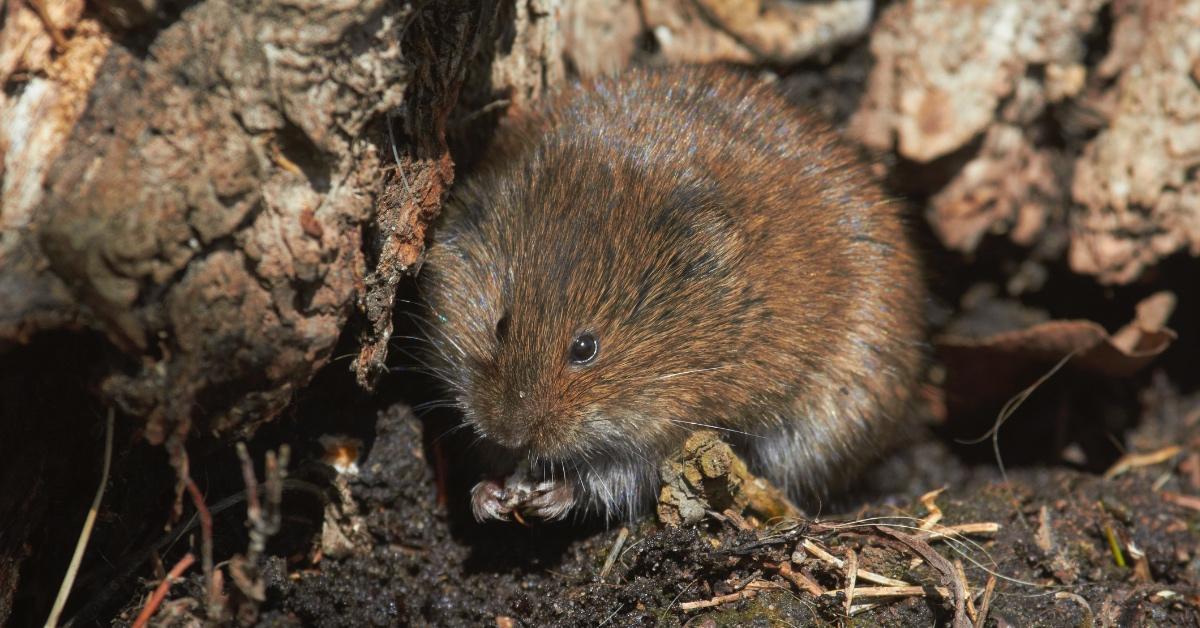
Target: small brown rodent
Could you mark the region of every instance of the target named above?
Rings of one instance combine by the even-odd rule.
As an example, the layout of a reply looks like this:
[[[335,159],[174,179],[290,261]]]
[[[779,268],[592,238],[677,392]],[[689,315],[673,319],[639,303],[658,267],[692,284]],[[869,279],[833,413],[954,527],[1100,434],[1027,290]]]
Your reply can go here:
[[[486,480],[474,488],[473,504],[476,517],[505,519],[517,514],[553,519],[573,509],[623,518],[653,503],[659,463],[700,426],[713,426],[725,433],[754,469],[809,505],[850,478],[903,426],[922,364],[923,280],[896,203],[886,199],[858,157],[825,126],[797,111],[770,85],[715,68],[635,69],[618,78],[587,81],[508,121],[480,172],[454,190],[422,271],[421,291],[430,309],[431,368],[445,381],[451,400],[480,438],[481,453],[507,481]]]

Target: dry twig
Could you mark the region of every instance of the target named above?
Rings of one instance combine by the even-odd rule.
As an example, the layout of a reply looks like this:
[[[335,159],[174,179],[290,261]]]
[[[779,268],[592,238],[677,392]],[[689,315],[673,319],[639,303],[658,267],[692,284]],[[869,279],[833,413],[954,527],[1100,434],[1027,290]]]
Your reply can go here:
[[[1200,497],[1185,495],[1173,492],[1165,491],[1160,493],[1163,499],[1178,506],[1193,510],[1200,511]]]
[[[90,508],[87,514],[71,560],[46,623],[50,627],[57,626],[59,618],[68,598],[75,579],[101,504],[111,465],[113,436],[115,417],[115,412],[113,408],[109,408],[106,421],[105,444],[101,477]]]
[[[132,624],[132,628],[144,628],[163,601],[172,583],[180,578],[184,571],[194,563],[195,558],[192,553],[188,553],[177,562],[156,588],[149,600]]]
[[[921,522],[919,526],[920,530],[930,530],[943,518],[943,514],[936,502],[937,497],[946,490],[944,487],[928,492],[921,496],[919,500],[929,513]]]
[[[258,484],[252,461],[244,442],[238,442],[235,447],[240,460],[243,480],[246,487],[247,519],[251,521],[257,520],[260,516],[260,506],[257,489]]]
[[[188,476],[185,481],[185,485],[199,516],[201,527],[201,562],[207,589],[209,620],[217,621],[220,609],[219,592],[214,574],[213,563],[213,522],[211,514],[205,503],[204,498],[194,481]]]
[[[620,554],[621,550],[629,535],[629,531],[627,527],[622,527],[620,530],[612,548],[608,554],[599,575],[599,579],[603,580],[611,570],[615,563],[617,558]]]
[[[975,621],[975,628],[984,628],[987,618],[992,597],[997,580],[994,575],[989,575],[989,577],[982,595],[978,614]]]
[[[739,591],[705,600],[681,603],[680,608],[685,612],[718,606],[725,603],[734,602],[755,597],[760,590],[780,588],[779,585],[760,579],[751,581]]]
[[[852,608],[858,569],[857,568],[858,561],[856,553],[851,549],[847,547],[847,558],[845,564],[845,574],[847,582],[845,590],[846,595],[845,608],[848,617]]]
[[[912,586],[911,583],[891,578],[885,576],[861,569],[856,569],[856,577],[867,581],[886,586],[895,587],[901,587]],[[839,568],[843,567],[844,561],[830,554],[825,550],[810,540],[806,539],[801,544],[805,549],[821,560]]]
[[[1171,445],[1152,452],[1142,453],[1129,453],[1124,455],[1105,472],[1103,477],[1108,480],[1133,469],[1163,463],[1171,460],[1183,450],[1180,446]]]
[[[911,535],[897,531],[886,526],[877,526],[877,530],[898,540],[910,548],[941,574],[943,584],[950,590],[955,612],[952,626],[956,628],[968,628],[971,624],[967,621],[966,608],[966,585],[959,577],[952,564],[934,550],[925,542]]]
[[[825,593],[825,589],[805,574],[794,570],[789,561],[785,561],[778,565],[765,565],[769,568],[775,568],[781,576],[793,583],[798,588],[808,592],[814,596],[818,596]]]
[[[852,593],[859,598],[876,598],[929,596],[927,595],[934,594],[944,599],[951,599],[950,591],[945,587],[930,587],[909,585],[901,587],[897,586],[859,587]],[[829,596],[848,593],[846,589],[838,589],[825,592],[824,595]]]
[[[994,534],[1000,530],[1000,524],[992,522],[981,522],[977,523],[962,524],[951,526],[937,526],[914,533],[914,537],[928,542],[970,534]]]
[[[956,559],[953,564],[958,580],[963,583],[965,591],[966,608],[972,624],[977,620],[977,614],[973,599],[974,597],[972,593],[963,568],[961,560]]]

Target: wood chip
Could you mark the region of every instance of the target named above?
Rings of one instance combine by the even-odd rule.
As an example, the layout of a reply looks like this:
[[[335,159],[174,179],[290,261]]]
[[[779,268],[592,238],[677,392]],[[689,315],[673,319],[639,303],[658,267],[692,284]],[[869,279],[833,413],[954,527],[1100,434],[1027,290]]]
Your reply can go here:
[[[911,583],[891,578],[861,569],[857,569],[856,574],[857,578],[882,585],[894,587],[901,587],[912,586]],[[810,540],[806,539],[802,544],[807,551],[823,561],[839,568],[843,567],[844,561],[830,554]]]
[[[936,502],[937,497],[946,490],[944,487],[928,492],[921,496],[919,500],[929,513],[921,522],[919,526],[921,530],[930,530],[942,519],[943,514]]]
[[[899,587],[888,586],[870,587],[857,587],[854,592],[855,596],[859,598],[917,597],[932,595],[945,599],[951,599],[950,591],[945,587],[928,587],[910,585]],[[823,595],[832,596],[840,594],[848,594],[846,589],[829,590]]]
[[[753,580],[742,589],[733,593],[719,596],[706,600],[681,603],[679,608],[686,612],[708,608],[755,597],[759,591],[767,589],[779,589],[778,585],[765,580]]]
[[[847,558],[845,562],[845,572],[847,581],[846,590],[846,598],[845,607],[847,615],[851,613],[857,577],[857,562],[858,564],[857,554],[851,549],[847,547]]]
[[[1169,461],[1182,451],[1180,446],[1171,445],[1149,453],[1131,453],[1123,456],[1106,471],[1103,477],[1108,480],[1133,469],[1158,464]]]

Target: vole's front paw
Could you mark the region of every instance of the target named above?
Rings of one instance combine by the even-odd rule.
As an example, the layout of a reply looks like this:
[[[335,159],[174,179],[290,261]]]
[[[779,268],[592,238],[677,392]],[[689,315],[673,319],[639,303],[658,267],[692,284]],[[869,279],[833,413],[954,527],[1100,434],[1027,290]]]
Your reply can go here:
[[[571,482],[563,480],[551,480],[540,482],[529,490],[520,508],[521,513],[548,521],[562,519],[574,504],[574,487]]]
[[[532,481],[520,474],[515,474],[505,480],[503,485],[494,480],[483,480],[472,489],[472,511],[478,521],[496,520],[507,521],[516,518],[531,517],[549,521],[563,518],[574,504],[574,488],[571,482],[563,480]]]
[[[491,480],[484,480],[473,487],[471,501],[473,515],[477,521],[499,520],[504,521],[510,520],[513,507],[510,502],[511,498],[507,489],[497,481]]]

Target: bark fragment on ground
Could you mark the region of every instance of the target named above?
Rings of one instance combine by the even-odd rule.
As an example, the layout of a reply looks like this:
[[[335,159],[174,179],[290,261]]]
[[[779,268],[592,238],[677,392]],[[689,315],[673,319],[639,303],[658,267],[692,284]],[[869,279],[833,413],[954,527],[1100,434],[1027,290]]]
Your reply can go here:
[[[715,431],[699,430],[690,436],[678,452],[663,462],[660,468],[662,487],[658,498],[657,513],[660,521],[669,525],[693,525],[703,520],[708,512],[732,512],[733,516],[739,516],[748,508],[765,521],[781,518],[796,518],[802,513],[781,490],[751,473],[746,465]]]

